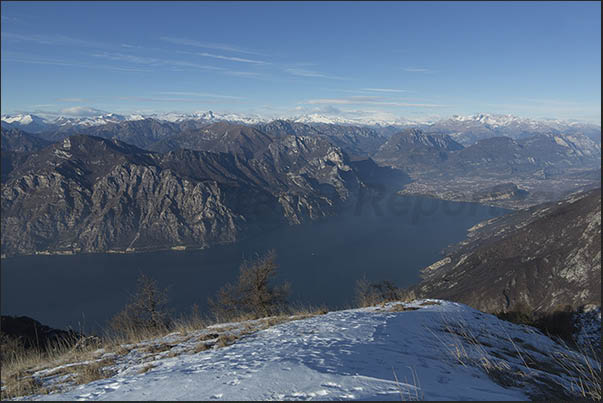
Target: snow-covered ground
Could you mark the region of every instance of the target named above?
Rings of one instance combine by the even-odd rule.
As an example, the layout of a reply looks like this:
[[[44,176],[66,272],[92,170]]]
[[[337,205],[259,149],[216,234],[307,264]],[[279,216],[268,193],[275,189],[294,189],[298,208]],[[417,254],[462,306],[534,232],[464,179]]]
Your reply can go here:
[[[187,335],[175,334],[127,348],[122,354],[99,351],[99,359],[113,358],[114,376],[78,386],[69,387],[61,393],[28,397],[43,400],[285,400],[523,400],[545,396],[553,390],[571,389],[572,380],[550,358],[556,352],[572,357],[573,353],[531,328],[509,323],[461,304],[436,300],[421,300],[410,303],[392,303],[381,306],[333,312],[275,325],[256,332],[246,332],[242,329],[253,329],[260,321],[216,325]],[[212,346],[220,333],[240,336],[233,344],[224,347]],[[153,346],[162,346],[155,355],[142,354]],[[208,350],[194,348],[202,343],[208,345]],[[46,370],[33,375],[41,378],[50,371]]]

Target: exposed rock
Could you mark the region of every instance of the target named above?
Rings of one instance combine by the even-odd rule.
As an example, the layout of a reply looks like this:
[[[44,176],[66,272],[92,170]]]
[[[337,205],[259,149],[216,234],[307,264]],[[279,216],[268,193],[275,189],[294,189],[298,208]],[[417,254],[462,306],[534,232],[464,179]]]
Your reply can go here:
[[[67,138],[34,154],[10,174],[2,190],[2,253],[6,255],[41,253],[62,253],[151,250],[178,247],[204,248],[216,244],[233,242],[240,238],[281,225],[299,223],[333,214],[350,202],[363,183],[345,154],[338,148],[320,138],[290,136],[265,144],[254,143],[256,156],[247,159],[247,148],[240,153],[221,153],[180,150],[162,154],[148,152],[119,141],[79,135]]]
[[[589,192],[577,194],[563,201],[541,205],[482,223],[469,230],[469,238],[447,251],[445,259],[423,270],[423,281],[413,288],[416,294],[424,297],[443,298],[465,303],[486,312],[507,312],[529,308],[532,312],[545,314],[568,308],[575,310],[586,304],[601,305],[601,188]]]

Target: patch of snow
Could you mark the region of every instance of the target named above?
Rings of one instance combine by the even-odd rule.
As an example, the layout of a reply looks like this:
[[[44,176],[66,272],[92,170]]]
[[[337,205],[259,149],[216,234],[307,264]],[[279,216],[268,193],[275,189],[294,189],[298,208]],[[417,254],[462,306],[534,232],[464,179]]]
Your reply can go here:
[[[419,300],[411,303],[392,303],[381,306],[335,312],[280,324],[241,337],[232,345],[191,354],[176,355],[163,353],[154,357],[151,368],[143,373],[142,357],[131,351],[126,360],[115,367],[116,375],[59,393],[28,397],[37,400],[211,400],[340,400],[345,399],[380,400],[527,400],[531,384],[521,384],[514,387],[500,385],[478,365],[469,365],[463,360],[480,360],[484,358],[493,365],[505,365],[511,375],[521,371],[546,377],[551,382],[566,385],[570,381],[562,376],[526,367],[516,352],[517,345],[529,347],[536,358],[565,348],[527,326],[511,324],[458,303],[436,300]],[[231,329],[237,323],[217,325],[201,332]],[[178,342],[175,334],[148,343]],[[177,349],[200,337],[200,333],[172,348]],[[458,334],[472,334],[475,344]],[[455,350],[466,352],[466,357],[455,357]]]

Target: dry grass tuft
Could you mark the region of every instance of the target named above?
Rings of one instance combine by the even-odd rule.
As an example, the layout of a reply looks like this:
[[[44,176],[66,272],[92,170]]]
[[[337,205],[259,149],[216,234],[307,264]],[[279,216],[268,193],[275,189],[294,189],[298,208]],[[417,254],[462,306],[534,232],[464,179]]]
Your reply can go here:
[[[140,352],[155,354],[161,353],[169,350],[175,346],[176,345],[166,343],[154,344],[156,343],[151,343],[151,344],[144,346],[139,349]]]
[[[463,366],[471,366],[480,368],[493,380],[502,386],[524,388],[531,400],[573,400],[588,399],[601,400],[601,372],[600,357],[589,356],[581,352],[572,351],[566,344],[564,350],[544,352],[518,338],[512,338],[507,334],[502,338],[510,347],[491,351],[485,347],[493,347],[482,340],[488,338],[500,339],[501,335],[486,334],[474,335],[468,325],[461,321],[450,323],[445,320],[444,330],[451,336],[445,340],[440,340],[450,355]],[[569,384],[561,381],[559,376],[570,381]],[[518,360],[522,364],[513,363],[513,359]],[[519,347],[527,347],[530,352]]]
[[[414,311],[420,309],[416,307],[409,307],[402,304],[397,304],[392,306],[386,311],[391,312],[395,312]]]
[[[225,347],[230,345],[234,343],[239,337],[233,334],[221,334],[216,343],[217,347]]]
[[[214,346],[214,344],[212,343],[206,343],[204,342],[196,344],[192,351],[194,353],[199,353],[207,350]]]
[[[50,390],[44,387],[41,381],[33,377],[28,372],[16,372],[5,378],[2,382],[3,387],[0,393],[0,397],[2,401],[25,395],[39,394],[37,395],[48,394]]]
[[[114,371],[105,367],[115,365],[115,361],[111,359],[103,359],[105,360],[96,361],[88,364],[82,365],[76,375],[75,380],[75,384],[86,384],[96,380],[108,378],[112,376],[117,372]]]
[[[574,376],[575,380],[570,384],[570,390],[578,394],[580,398],[598,401],[601,401],[602,396],[601,391],[601,356],[595,353],[593,346],[587,344],[586,348],[581,349],[575,354],[568,354],[564,352],[559,352],[554,356],[555,363]]]
[[[420,303],[420,306],[424,306],[437,305],[441,305],[441,303],[437,301],[424,301]]]
[[[143,374],[151,370],[151,369],[155,367],[155,365],[153,364],[148,364],[146,365],[138,371],[139,374]]]
[[[219,334],[215,333],[209,333],[207,334],[201,335],[198,339],[199,341],[203,341],[215,339],[219,337]]]

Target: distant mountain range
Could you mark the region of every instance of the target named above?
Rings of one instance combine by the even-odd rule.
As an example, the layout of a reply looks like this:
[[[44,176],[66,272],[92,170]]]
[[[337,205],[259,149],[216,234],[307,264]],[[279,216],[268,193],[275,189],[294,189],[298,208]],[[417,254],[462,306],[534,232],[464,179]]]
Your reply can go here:
[[[447,119],[426,122],[401,119],[380,119],[357,117],[347,118],[316,113],[299,116],[288,117],[280,120],[309,125],[325,125],[364,126],[382,130],[382,132],[392,134],[395,130],[387,130],[388,127],[400,128],[411,127],[421,128],[427,131],[448,134],[456,141],[462,144],[471,144],[480,139],[501,136],[516,138],[528,137],[535,134],[583,134],[594,141],[601,142],[601,126],[596,124],[559,120],[537,120],[509,115],[479,114],[468,116],[453,116]],[[209,111],[207,112],[189,113],[139,114],[121,115],[113,113],[102,113],[94,116],[78,117],[56,116],[47,118],[31,114],[3,115],[1,119],[3,127],[18,128],[33,133],[54,131],[65,132],[70,130],[113,123],[151,119],[162,122],[180,123],[194,121],[207,124],[223,121],[252,125],[265,124],[275,120],[256,116],[250,116],[232,113],[220,114]]]
[[[461,143],[455,141],[451,135],[427,133],[419,129],[405,129],[389,138],[372,157],[379,163],[402,169],[420,176],[437,174],[450,178],[469,175],[484,177],[505,174],[517,176],[523,174],[555,175],[564,168],[587,165],[597,166],[601,157],[601,145],[581,134],[569,135],[557,133],[535,134],[517,139],[505,136],[486,137],[464,147]]]
[[[474,143],[478,140],[491,137],[505,136],[515,139],[520,139],[532,136],[536,134],[562,134],[569,135],[582,134],[596,142],[601,143],[601,126],[589,123],[582,123],[573,121],[553,120],[537,120],[517,117],[510,115],[477,114],[472,116],[454,116],[448,119],[438,121],[428,125],[429,131],[437,132],[450,135],[453,139],[465,145]]]

